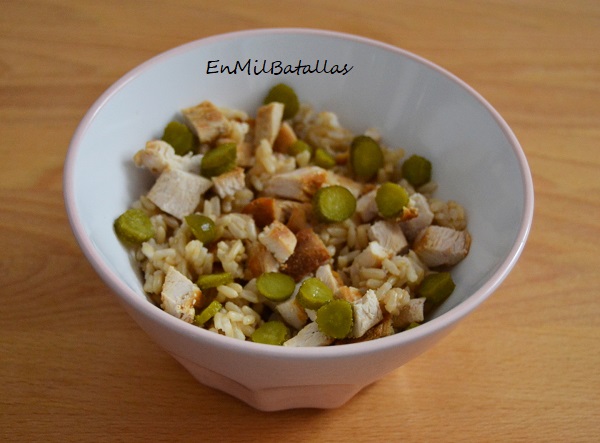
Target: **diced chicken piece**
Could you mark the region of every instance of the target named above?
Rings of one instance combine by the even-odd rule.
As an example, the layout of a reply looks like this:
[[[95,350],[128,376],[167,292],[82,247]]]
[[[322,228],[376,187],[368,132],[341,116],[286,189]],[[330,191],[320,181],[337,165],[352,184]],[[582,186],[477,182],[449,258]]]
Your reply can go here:
[[[293,277],[296,281],[300,281],[304,277],[316,271],[318,267],[324,264],[331,258],[327,249],[318,235],[310,227],[299,231],[296,235],[297,244],[293,253],[285,263],[282,268],[286,273]]]
[[[364,188],[364,184],[356,181],[352,179],[335,173],[329,170],[328,173],[326,183],[328,185],[336,185],[343,186],[351,192],[355,198],[359,198],[362,193]]]
[[[376,241],[389,251],[393,252],[395,255],[401,253],[408,247],[408,243],[401,228],[398,223],[392,221],[380,220],[369,226],[368,233],[368,237],[370,241]]]
[[[291,326],[295,329],[298,330],[302,329],[308,320],[308,315],[304,308],[296,301],[296,296],[300,285],[298,283],[294,294],[284,302],[278,303],[274,306],[274,310],[281,316],[285,323]]]
[[[293,253],[297,243],[296,235],[285,225],[278,221],[275,221],[264,228],[262,232],[258,235],[258,239],[274,256],[280,263],[285,263]]]
[[[176,169],[188,172],[196,173],[200,172],[201,155],[189,155],[181,156],[176,154],[174,148],[168,143],[162,140],[151,140],[146,143],[145,148],[137,152],[133,158],[135,164],[139,167],[144,167],[154,174],[157,175],[168,169]]]
[[[358,198],[356,208],[356,212],[360,217],[363,222],[369,222],[376,218],[378,214],[378,210],[375,198],[376,196],[376,189],[366,193]]]
[[[279,269],[279,263],[275,258],[272,253],[268,251],[266,247],[261,242],[252,242],[248,248],[247,272],[249,273],[250,279],[259,277],[261,274],[269,272],[277,272]]]
[[[236,145],[236,164],[244,168],[254,166],[254,155],[253,148],[250,142],[244,141]]]
[[[279,132],[273,144],[273,150],[277,152],[287,153],[289,146],[293,144],[297,139],[297,137],[293,129],[288,122],[282,122],[280,127]]]
[[[177,218],[182,219],[193,212],[200,202],[201,196],[213,185],[211,181],[199,175],[175,169],[176,170],[166,170],[162,172],[149,192],[147,197],[161,209]]]
[[[261,229],[277,220],[278,221],[282,221],[282,211],[281,207],[276,199],[268,197],[260,197],[253,200],[243,208],[242,213],[252,216],[256,223],[257,227]]]
[[[417,216],[406,221],[400,222],[400,225],[405,235],[409,242],[412,242],[420,232],[427,227],[430,226],[434,218],[434,214],[430,209],[429,205],[425,196],[419,193],[415,193],[410,196],[409,207],[415,208],[417,212]]]
[[[309,215],[309,211],[312,209],[312,205],[306,203],[309,207],[308,209],[300,206],[292,207],[286,224],[291,231],[295,233],[310,226],[308,222]]]
[[[360,299],[363,295],[361,291],[357,288],[350,286],[341,286],[336,294],[336,298],[345,300],[352,303]]]
[[[272,145],[279,132],[282,120],[284,109],[284,103],[272,102],[258,108],[256,118],[255,124],[254,145],[257,146],[260,144],[261,140],[266,139],[270,145]]]
[[[375,292],[370,288],[361,299],[353,303],[353,316],[354,320],[353,327],[351,334],[352,337],[362,337],[367,331],[380,322],[383,318],[383,314]]]
[[[211,178],[214,185],[215,192],[222,198],[229,196],[234,196],[236,192],[245,188],[246,186],[244,168],[237,167],[232,170]]]
[[[376,241],[371,241],[367,247],[356,256],[349,270],[351,279],[354,285],[358,285],[360,278],[360,270],[363,268],[380,268],[383,262],[387,258],[391,258],[393,254]]]
[[[383,320],[368,330],[364,335],[359,338],[347,338],[343,340],[338,340],[335,344],[344,344],[362,342],[384,337],[392,335],[395,333],[392,322],[392,318],[384,313]]]
[[[209,101],[205,101],[195,106],[181,110],[183,115],[202,143],[208,143],[212,142],[219,137],[228,133],[230,128],[229,121],[219,108]]]
[[[324,334],[320,331],[316,322],[310,322],[299,331],[297,335],[283,343],[283,346],[294,347],[305,347],[326,346],[332,343],[334,339]]]
[[[193,322],[195,311],[194,306],[200,302],[202,295],[201,290],[190,280],[173,267],[170,267],[167,272],[161,294],[161,306],[163,310],[172,315],[189,323]]]
[[[317,269],[315,273],[315,277],[320,280],[328,286],[333,292],[335,295],[339,290],[340,286],[342,286],[343,282],[338,273],[333,270],[330,264],[326,264],[321,266]]]
[[[328,172],[324,169],[316,166],[306,166],[308,167],[299,168],[290,172],[280,173],[273,175],[265,187],[264,191],[266,195],[279,197],[304,202],[308,202],[318,190],[326,181]]]
[[[431,225],[420,232],[413,245],[413,249],[424,264],[430,267],[435,267],[445,265],[451,266],[456,264],[466,257],[470,247],[471,239],[469,234],[466,230],[460,231],[445,227],[435,225]]]
[[[308,220],[313,210],[312,202],[301,202],[292,200],[282,199],[277,199],[277,202],[282,211],[282,221],[289,220],[292,215],[297,212],[304,212],[304,219]]]
[[[397,328],[406,328],[409,324],[414,322],[419,323],[423,322],[424,318],[424,306],[426,299],[423,297],[419,298],[411,299],[408,304],[402,308],[398,314],[392,317],[393,326]]]

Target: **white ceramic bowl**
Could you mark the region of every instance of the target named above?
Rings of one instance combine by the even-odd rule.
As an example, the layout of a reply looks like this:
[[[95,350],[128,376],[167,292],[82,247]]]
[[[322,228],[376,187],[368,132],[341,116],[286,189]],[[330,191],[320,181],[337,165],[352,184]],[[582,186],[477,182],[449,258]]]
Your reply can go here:
[[[82,120],[71,142],[64,169],[64,195],[72,229],[86,257],[142,329],[204,384],[226,392],[261,410],[274,410],[302,407],[332,408],[343,404],[360,390],[433,346],[496,289],[515,265],[528,236],[533,214],[533,186],[526,159],[517,139],[500,115],[468,85],[433,63],[393,46],[351,35],[306,29],[264,29],[221,35],[192,42],[157,56],[125,75],[101,96]],[[432,319],[416,329],[369,342],[322,348],[286,348],[240,341],[204,330],[174,318],[149,302],[142,289],[141,279],[112,230],[113,220],[150,186],[145,172],[132,167],[131,158],[151,138],[160,137],[163,126],[183,108],[207,99],[223,106],[245,109],[252,115],[270,86],[283,81],[294,87],[301,99],[321,110],[335,111],[343,124],[357,133],[377,126],[388,143],[431,158],[435,169],[434,180],[440,184],[437,197],[461,201],[467,210],[472,241],[470,255],[453,270],[457,288]],[[274,74],[260,73],[265,59],[268,66],[296,66],[300,63],[323,69],[326,60],[328,72]],[[233,68],[239,60],[238,73],[218,72],[222,63]],[[330,73],[336,64],[338,73]]]

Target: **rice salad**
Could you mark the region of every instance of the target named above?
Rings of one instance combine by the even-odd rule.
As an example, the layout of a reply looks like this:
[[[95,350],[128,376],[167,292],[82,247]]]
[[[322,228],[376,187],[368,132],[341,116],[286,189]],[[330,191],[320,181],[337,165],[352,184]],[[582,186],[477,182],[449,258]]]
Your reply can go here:
[[[293,89],[281,83],[270,90],[254,115],[206,101],[182,110],[179,119],[168,124],[161,139],[151,140],[133,156],[133,162],[156,177],[154,185],[114,222],[115,233],[130,250],[142,274],[144,290],[159,308],[184,321],[231,338],[285,346],[324,346],[364,341],[399,333],[424,322],[428,311],[440,305],[455,289],[450,270],[468,254],[471,240],[464,209],[458,202],[435,199],[436,184],[431,179],[432,164],[416,154],[407,156],[402,148],[387,146],[376,128],[368,128],[361,134],[354,134],[343,126],[333,112],[317,110],[299,101]]]

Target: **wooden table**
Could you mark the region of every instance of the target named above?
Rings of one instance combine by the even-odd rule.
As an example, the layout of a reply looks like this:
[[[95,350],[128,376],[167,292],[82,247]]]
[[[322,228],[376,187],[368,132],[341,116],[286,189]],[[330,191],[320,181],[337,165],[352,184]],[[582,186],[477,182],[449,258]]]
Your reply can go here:
[[[6,0],[0,9],[0,220],[0,441],[291,441],[487,441],[568,442],[599,441],[600,434],[600,29],[599,1],[354,1],[318,0],[305,2],[277,1],[144,1]],[[106,88],[138,63],[174,46],[217,33],[275,25],[323,28],[358,34],[399,46],[437,62],[469,83],[493,104],[515,131],[530,161],[536,190],[535,218],[530,238],[519,263],[497,292],[438,346],[357,395],[350,403],[337,410],[300,410],[271,413],[258,412],[224,394],[201,386],[133,323],[82,256],[68,225],[62,198],[62,167],[71,135],[87,109]]]

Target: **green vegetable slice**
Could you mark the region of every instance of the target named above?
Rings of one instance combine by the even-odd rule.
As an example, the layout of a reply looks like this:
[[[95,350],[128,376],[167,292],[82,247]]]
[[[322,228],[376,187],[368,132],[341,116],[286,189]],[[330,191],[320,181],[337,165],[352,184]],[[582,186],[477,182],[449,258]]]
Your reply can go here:
[[[427,183],[431,180],[432,168],[431,162],[425,158],[417,155],[412,155],[402,164],[402,175],[412,186],[418,187]]]
[[[204,244],[208,244],[212,242],[216,237],[216,226],[213,220],[206,216],[199,214],[191,214],[185,217],[185,221],[196,238]]]
[[[207,274],[199,276],[196,283],[201,290],[205,290],[211,288],[232,283],[234,280],[233,276],[227,272],[223,272],[221,273]]]
[[[300,107],[298,98],[293,88],[285,84],[281,83],[271,88],[264,100],[264,104],[275,102],[284,103],[284,108],[283,119],[285,120],[294,117],[297,113]]]
[[[405,188],[395,183],[387,182],[380,186],[377,190],[375,199],[379,213],[385,218],[394,217],[402,213],[404,207],[406,207],[409,203],[409,195]]]
[[[177,121],[171,121],[165,128],[163,133],[162,140],[170,144],[174,149],[176,154],[180,155],[184,155],[194,150],[196,146],[196,141],[195,136],[191,130],[184,124]]]
[[[313,207],[319,219],[325,222],[341,222],[351,217],[354,213],[356,209],[356,199],[352,193],[345,187],[338,185],[333,185],[320,188],[313,198]]]
[[[277,272],[262,273],[257,279],[256,283],[259,293],[269,300],[277,302],[285,301],[287,299],[292,295],[295,289],[295,281],[291,276]]]
[[[314,159],[314,164],[325,169],[331,169],[336,165],[336,161],[334,156],[325,150],[321,148],[317,148],[315,152]]]
[[[114,228],[118,238],[122,241],[129,243],[140,244],[152,238],[155,233],[152,223],[148,215],[140,209],[129,209],[119,216],[114,223]]]
[[[441,272],[427,275],[423,280],[418,291],[419,295],[426,298],[429,305],[432,306],[438,306],[449,297],[455,288],[455,284],[450,273],[448,272]]]
[[[307,309],[316,310],[333,300],[333,291],[322,281],[314,277],[310,277],[303,282],[300,287],[296,298],[300,305]]]
[[[351,143],[350,152],[350,165],[355,175],[361,179],[368,180],[375,176],[380,168],[383,167],[384,162],[382,150],[378,143],[370,137],[365,135],[361,135],[354,138]]]
[[[201,163],[201,174],[206,177],[209,178],[220,175],[235,168],[236,164],[237,148],[235,143],[224,143],[208,151],[203,157]]]
[[[313,152],[313,148],[307,143],[302,140],[298,139],[293,142],[288,148],[288,154],[294,156],[295,156],[305,151],[309,151],[312,157]]]
[[[259,327],[252,333],[251,338],[252,342],[275,345],[281,345],[290,337],[290,332],[287,326],[281,321],[274,320],[272,321],[266,322]]]
[[[351,303],[345,300],[340,299],[338,300],[334,300],[318,309],[317,314],[316,321],[320,331],[326,335],[337,339],[341,339],[347,337],[351,331],[353,326],[353,309]]]
[[[197,326],[202,327],[207,322],[214,317],[214,315],[222,309],[222,304],[214,299],[206,308],[202,310],[200,314],[194,316],[194,319],[193,323]]]

